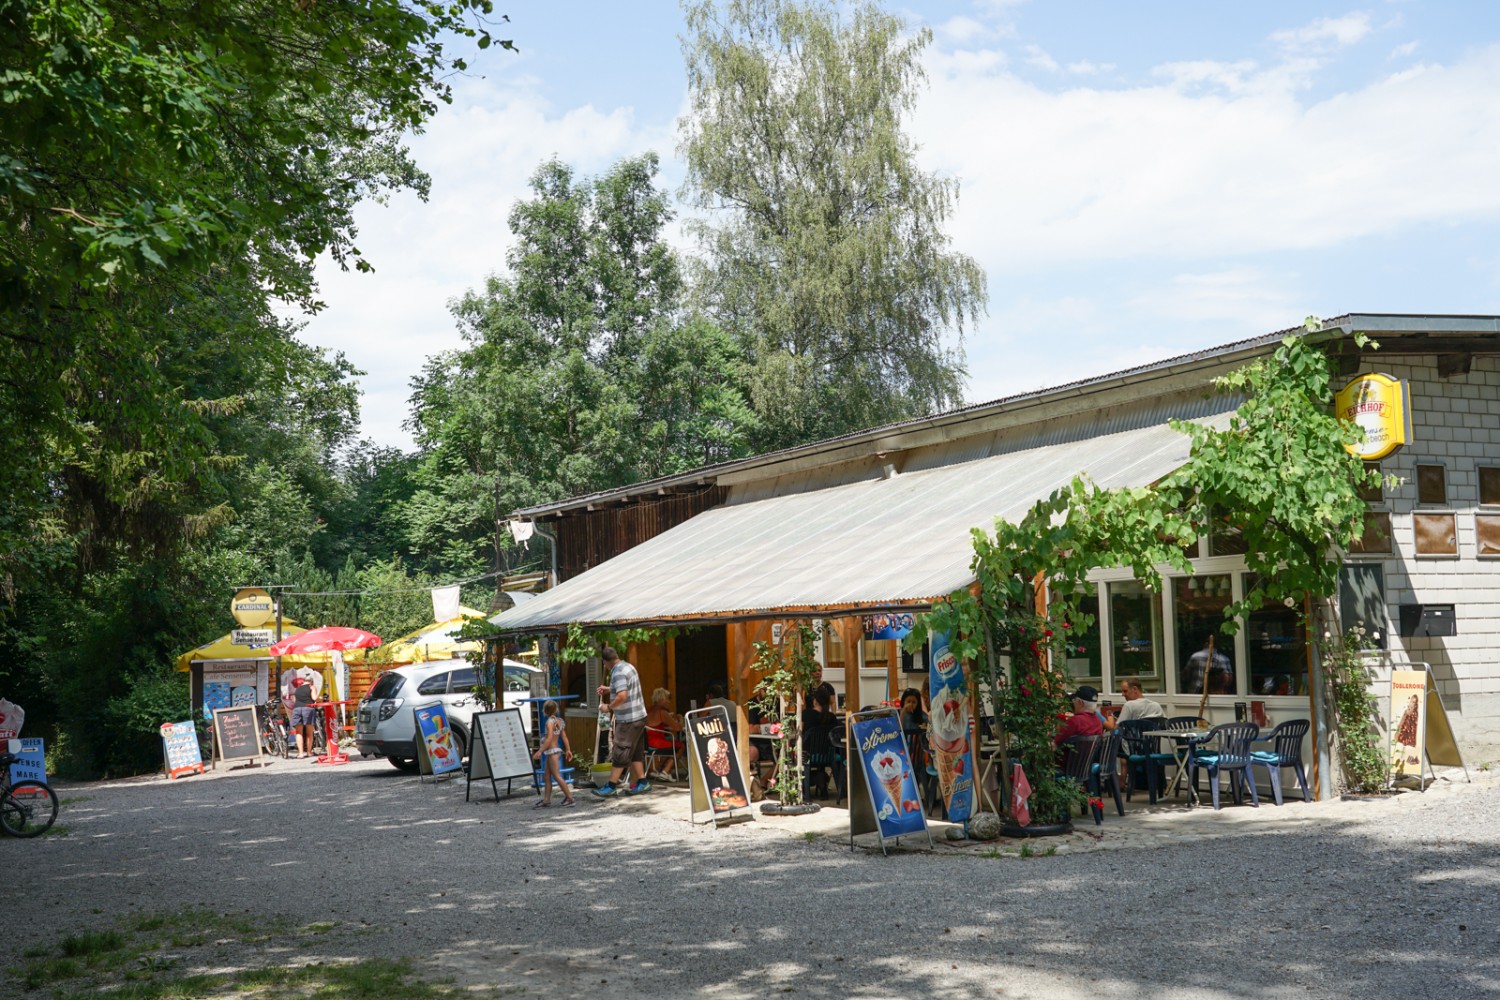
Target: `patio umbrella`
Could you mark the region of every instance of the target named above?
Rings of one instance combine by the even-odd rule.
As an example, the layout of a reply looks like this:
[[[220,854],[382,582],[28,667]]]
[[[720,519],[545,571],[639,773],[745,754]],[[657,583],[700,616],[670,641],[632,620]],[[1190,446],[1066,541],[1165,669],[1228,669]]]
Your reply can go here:
[[[273,656],[313,653],[375,647],[381,646],[382,639],[377,635],[353,628],[334,626],[324,626],[292,635],[269,647],[268,653]]]

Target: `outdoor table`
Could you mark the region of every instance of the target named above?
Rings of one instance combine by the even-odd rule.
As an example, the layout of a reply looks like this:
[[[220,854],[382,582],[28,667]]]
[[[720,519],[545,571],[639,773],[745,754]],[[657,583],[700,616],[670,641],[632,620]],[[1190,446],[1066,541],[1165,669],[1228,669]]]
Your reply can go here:
[[[310,707],[322,710],[325,717],[327,744],[325,755],[315,759],[316,763],[328,765],[340,765],[348,762],[349,758],[342,750],[339,740],[341,733],[336,717],[335,709],[344,706],[358,704],[354,698],[340,701],[325,701],[313,702]]]
[[[1166,788],[1162,793],[1163,796],[1177,794],[1181,789],[1193,751],[1201,744],[1208,741],[1208,730],[1151,730],[1141,732],[1145,736],[1166,738],[1173,741],[1171,745],[1176,762],[1176,772]],[[1196,791],[1192,782],[1187,781],[1187,794],[1190,805],[1197,805]]]

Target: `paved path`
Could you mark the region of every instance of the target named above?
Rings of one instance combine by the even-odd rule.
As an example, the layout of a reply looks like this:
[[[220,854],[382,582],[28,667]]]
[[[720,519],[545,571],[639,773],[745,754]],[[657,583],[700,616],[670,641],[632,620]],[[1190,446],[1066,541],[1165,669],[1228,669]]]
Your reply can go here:
[[[1053,857],[994,857],[991,845],[881,857],[838,839],[842,811],[715,830],[686,824],[686,799],[679,789],[618,802],[582,795],[579,809],[532,810],[530,798],[465,803],[463,783],[423,784],[379,761],[336,768],[293,762],[206,779],[118,781],[64,790],[66,836],[0,843],[4,907],[27,917],[8,920],[0,961],[12,966],[21,952],[72,930],[106,927],[115,915],[189,906],[337,923],[360,933],[325,935],[318,951],[284,955],[270,947],[250,962],[333,960],[370,955],[412,955],[484,996],[623,995],[733,997],[781,995],[1098,998],[1345,997],[1446,998],[1500,996],[1500,784],[1490,774],[1389,800],[1191,811],[1177,807],[1106,820],[1099,838],[1087,827]]]

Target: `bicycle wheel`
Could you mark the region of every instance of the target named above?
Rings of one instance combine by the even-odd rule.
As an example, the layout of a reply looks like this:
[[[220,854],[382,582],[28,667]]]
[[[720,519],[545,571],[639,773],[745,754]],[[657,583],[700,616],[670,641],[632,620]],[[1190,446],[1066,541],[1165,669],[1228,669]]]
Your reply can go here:
[[[14,783],[0,800],[0,825],[9,835],[25,838],[39,835],[51,827],[59,811],[59,802],[55,792],[44,783],[33,780],[23,780]]]

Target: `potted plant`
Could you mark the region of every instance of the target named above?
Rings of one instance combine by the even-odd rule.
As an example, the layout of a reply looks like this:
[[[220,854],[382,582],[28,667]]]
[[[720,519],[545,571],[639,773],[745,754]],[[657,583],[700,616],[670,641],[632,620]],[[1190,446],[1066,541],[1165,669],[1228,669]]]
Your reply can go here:
[[[812,653],[817,636],[809,623],[799,622],[779,648],[765,642],[754,642],[756,657],[754,664],[764,677],[756,689],[757,699],[752,703],[761,710],[763,718],[776,719],[773,724],[779,763],[775,788],[777,801],[762,803],[762,811],[768,814],[794,815],[817,812],[821,808],[817,803],[803,803],[803,775],[801,737],[799,724],[805,694],[819,665]]]

